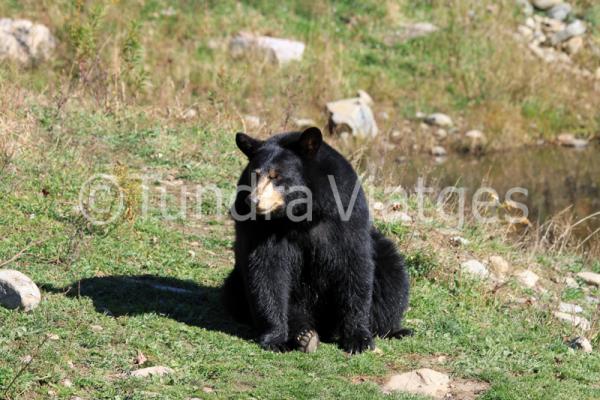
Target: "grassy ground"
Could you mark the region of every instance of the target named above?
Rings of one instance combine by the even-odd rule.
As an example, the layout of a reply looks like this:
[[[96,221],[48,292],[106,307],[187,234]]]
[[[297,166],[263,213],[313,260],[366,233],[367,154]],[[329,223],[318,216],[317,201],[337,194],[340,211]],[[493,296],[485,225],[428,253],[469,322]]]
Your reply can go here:
[[[591,399],[600,397],[600,355],[570,351],[564,340],[581,332],[550,317],[559,299],[583,304],[585,295],[600,296],[598,289],[565,289],[562,277],[584,269],[600,272],[600,263],[581,256],[528,251],[505,240],[499,227],[468,226],[460,233],[472,242],[467,247],[453,248],[443,230],[454,222],[442,218],[406,225],[376,221],[408,256],[412,274],[413,290],[408,320],[416,335],[403,341],[376,341],[381,351],[350,357],[334,346],[325,343],[314,355],[265,353],[249,339],[249,331],[229,320],[219,303],[218,288],[233,263],[231,221],[217,215],[209,200],[205,217],[166,220],[152,210],[145,218],[137,212],[137,175],[152,175],[156,181],[212,184],[231,193],[244,159],[234,146],[233,133],[242,126],[241,114],[258,113],[269,124],[260,133],[285,127],[287,115],[321,118],[322,102],[365,87],[381,105],[397,115],[411,117],[416,109],[454,111],[474,124],[494,114],[499,139],[507,129],[523,142],[570,127],[588,135],[597,131],[595,109],[578,108],[579,101],[594,104],[598,100],[585,84],[556,72],[557,90],[545,89],[548,67],[537,64],[525,69],[522,58],[499,36],[499,48],[491,48],[492,40],[476,41],[481,31],[496,33],[517,19],[507,0],[498,10],[506,20],[487,14],[485,2],[449,2],[454,8],[428,1],[410,8],[407,2],[340,2],[336,6],[295,2],[207,3],[179,2],[174,16],[162,16],[168,2],[107,2],[101,13],[73,2],[2,2],[2,15],[34,18],[52,27],[61,41],[57,60],[31,70],[4,64],[0,69],[0,246],[0,263],[33,244],[22,256],[8,266],[30,275],[42,288],[44,300],[31,314],[0,309],[0,398],[144,399],[149,398],[374,398],[383,397],[377,384],[393,373],[428,365],[453,377],[488,383],[485,399]],[[307,40],[306,60],[283,71],[259,62],[231,61],[219,47],[208,46],[208,38],[224,39],[240,28]],[[91,227],[76,209],[81,186],[94,173],[114,173],[127,190],[128,215],[107,227]],[[548,292],[524,290],[512,280],[498,288],[474,281],[458,272],[459,262],[474,257],[482,259],[495,253],[503,256],[517,268],[536,267]],[[379,43],[386,29],[402,20],[428,18],[445,28],[439,35],[389,49]],[[149,360],[143,366],[161,365],[175,369],[170,376],[142,380],[122,376],[140,367],[133,362],[140,352]],[[565,113],[559,124],[541,132],[529,132],[528,125],[555,113]],[[586,305],[583,314],[595,324],[587,336],[600,347],[596,306]],[[481,22],[473,24],[457,17],[471,5],[477,10]],[[177,293],[156,289],[157,283],[186,289]],[[194,120],[180,117],[190,106],[199,110]],[[174,208],[177,200],[175,185],[168,205]],[[582,85],[579,91],[560,91],[568,85]],[[538,300],[523,304],[515,300],[532,296]],[[522,112],[523,104],[536,105],[533,112]]]

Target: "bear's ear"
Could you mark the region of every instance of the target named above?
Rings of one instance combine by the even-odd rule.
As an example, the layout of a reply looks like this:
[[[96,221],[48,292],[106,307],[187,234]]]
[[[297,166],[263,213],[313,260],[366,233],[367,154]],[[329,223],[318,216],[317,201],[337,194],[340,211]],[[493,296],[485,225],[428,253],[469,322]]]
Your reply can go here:
[[[240,132],[236,134],[236,143],[239,149],[249,158],[251,158],[255,154],[257,150],[263,142],[257,139],[255,139],[244,133]]]
[[[298,143],[298,147],[301,154],[309,158],[313,158],[318,151],[323,141],[321,132],[319,128],[314,127],[310,127],[303,131],[301,135]]]

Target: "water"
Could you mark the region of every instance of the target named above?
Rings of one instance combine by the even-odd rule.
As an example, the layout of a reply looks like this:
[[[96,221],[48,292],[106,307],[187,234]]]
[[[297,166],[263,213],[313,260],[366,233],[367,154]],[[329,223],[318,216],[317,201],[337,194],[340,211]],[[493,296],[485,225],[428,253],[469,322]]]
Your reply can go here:
[[[465,187],[468,195],[472,196],[479,187],[486,186],[491,187],[498,192],[500,199],[504,199],[505,193],[512,188],[521,187],[528,190],[528,197],[514,196],[513,199],[526,204],[529,210],[529,220],[535,223],[542,223],[562,212],[564,217],[570,216],[575,221],[600,211],[600,146],[592,146],[582,149],[574,149],[551,146],[538,146],[503,152],[492,153],[479,157],[452,154],[442,162],[436,162],[434,158],[428,155],[407,156],[398,152],[390,152],[381,160],[386,181],[413,189],[419,177],[425,178],[427,183],[439,188],[449,186]],[[579,225],[574,234],[583,240],[600,227],[600,215]],[[600,244],[600,231],[592,236],[590,243]]]

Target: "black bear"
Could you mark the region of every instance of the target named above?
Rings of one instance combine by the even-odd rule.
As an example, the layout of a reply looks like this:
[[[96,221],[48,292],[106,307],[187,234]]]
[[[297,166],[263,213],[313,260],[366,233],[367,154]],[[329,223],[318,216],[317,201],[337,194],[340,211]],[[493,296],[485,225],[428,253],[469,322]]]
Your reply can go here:
[[[310,128],[304,131],[279,134],[262,141],[239,132],[236,137],[237,146],[248,158],[248,164],[240,176],[235,203],[230,210],[235,222],[235,267],[226,280],[223,289],[225,305],[238,320],[251,324],[258,332],[258,343],[265,349],[280,351],[296,349],[311,353],[316,349],[320,337],[335,341],[348,353],[359,353],[373,347],[373,336],[398,337],[410,333],[400,325],[408,303],[409,280],[402,257],[393,244],[372,226],[367,202],[356,173],[344,157],[323,141],[319,128]]]

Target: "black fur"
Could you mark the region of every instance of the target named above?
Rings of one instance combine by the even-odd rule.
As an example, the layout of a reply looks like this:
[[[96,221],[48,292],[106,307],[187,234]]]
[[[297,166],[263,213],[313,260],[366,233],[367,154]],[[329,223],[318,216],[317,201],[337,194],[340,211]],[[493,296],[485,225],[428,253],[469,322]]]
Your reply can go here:
[[[280,351],[293,347],[293,340],[300,331],[314,329],[321,337],[336,340],[346,352],[357,353],[373,347],[373,336],[398,337],[408,333],[400,324],[408,303],[409,281],[402,257],[393,244],[372,226],[366,199],[361,187],[358,191],[353,210],[346,222],[341,217],[328,176],[333,176],[344,209],[348,208],[358,178],[352,167],[338,152],[322,141],[321,133],[316,127],[305,131],[279,134],[263,142],[239,133],[235,141],[250,161],[238,181],[238,187],[251,186],[251,172],[277,170],[278,176],[274,183],[287,189],[299,185],[306,186],[312,192],[312,207],[311,220],[293,222],[284,210],[278,210],[268,218],[260,216],[252,220],[236,220],[235,267],[224,284],[224,304],[238,320],[252,324],[259,333],[258,342],[263,348]],[[295,217],[309,211],[304,192],[289,193],[286,189],[285,204],[292,204]],[[247,201],[249,191],[239,190],[232,211],[233,215],[245,215],[252,210]]]

